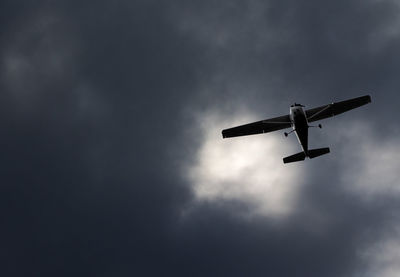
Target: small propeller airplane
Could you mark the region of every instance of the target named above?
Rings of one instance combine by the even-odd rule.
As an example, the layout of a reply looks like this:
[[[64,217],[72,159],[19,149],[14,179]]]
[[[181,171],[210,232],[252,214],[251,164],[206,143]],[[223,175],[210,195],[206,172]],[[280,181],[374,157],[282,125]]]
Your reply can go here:
[[[310,159],[329,153],[330,151],[329,147],[314,149],[308,149],[308,128],[313,127],[323,128],[321,124],[317,126],[310,126],[308,123],[331,117],[362,106],[371,102],[371,97],[367,95],[359,97],[310,109],[306,110],[303,109],[303,105],[296,103],[291,105],[289,115],[282,116],[255,122],[223,130],[222,133],[223,138],[251,135],[271,132],[292,127],[293,130],[288,133],[284,133],[286,138],[290,133],[295,132],[303,151],[293,155],[283,158],[283,163],[288,163],[302,161],[308,156]]]

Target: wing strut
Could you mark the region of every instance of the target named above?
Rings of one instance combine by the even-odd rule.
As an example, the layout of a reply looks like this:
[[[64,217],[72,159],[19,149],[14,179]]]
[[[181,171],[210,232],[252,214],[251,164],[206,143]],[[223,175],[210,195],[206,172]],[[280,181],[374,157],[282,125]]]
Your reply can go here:
[[[307,118],[307,120],[309,120],[321,113],[330,108],[333,104],[328,104],[327,106],[311,116],[312,117]]]

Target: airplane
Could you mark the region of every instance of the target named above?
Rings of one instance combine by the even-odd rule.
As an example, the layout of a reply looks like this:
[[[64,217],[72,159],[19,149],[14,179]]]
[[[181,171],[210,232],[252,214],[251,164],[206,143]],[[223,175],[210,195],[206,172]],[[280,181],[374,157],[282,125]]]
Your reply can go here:
[[[293,155],[283,158],[283,163],[290,163],[299,161],[303,161],[307,157],[311,159],[331,152],[330,151],[329,147],[314,149],[308,149],[308,128],[317,126],[310,126],[308,122],[312,122],[331,117],[362,106],[371,102],[371,98],[370,95],[363,96],[339,102],[329,104],[306,110],[303,109],[304,105],[294,103],[290,108],[290,113],[287,115],[259,121],[231,128],[225,129],[222,132],[222,137],[227,138],[265,133],[271,132],[292,127],[292,129],[289,133],[284,132],[285,138],[294,131],[303,151]],[[322,128],[320,123],[317,127]]]

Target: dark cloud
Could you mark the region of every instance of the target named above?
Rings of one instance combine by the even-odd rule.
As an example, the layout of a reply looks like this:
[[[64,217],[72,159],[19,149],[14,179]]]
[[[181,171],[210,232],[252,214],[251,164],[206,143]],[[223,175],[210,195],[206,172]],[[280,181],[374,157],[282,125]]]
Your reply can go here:
[[[341,117],[341,123],[327,122],[328,128],[321,133],[313,132],[313,144],[326,143],[337,147],[329,158],[294,166],[298,182],[290,213],[278,218],[253,213],[255,203],[248,197],[204,199],[195,194],[193,181],[186,178],[187,169],[197,162],[209,133],[219,122],[207,128],[205,118],[218,111],[217,121],[234,116],[274,116],[287,110],[290,103],[296,101],[312,106],[371,92],[374,104],[354,113],[367,123],[367,130],[373,130],[380,122],[392,122],[397,98],[399,57],[398,4],[393,1],[343,1],[327,3],[284,1],[187,2],[127,1],[85,3],[42,1],[31,4],[25,1],[3,1],[0,5],[0,73],[1,170],[1,275],[6,276],[87,276],[175,275],[180,276],[356,276],[363,273],[385,276],[374,255],[364,256],[360,253],[385,251],[388,241],[397,241],[398,193],[393,182],[398,166],[371,168],[371,164],[363,162],[364,156],[353,156],[361,165],[354,174],[373,174],[385,190],[364,199],[365,186],[354,186],[360,179],[348,179],[352,163],[345,162],[348,142],[355,147],[360,135],[342,136],[336,140],[323,133],[342,134],[347,128],[341,127],[351,115]],[[384,125],[361,143],[368,145],[386,141],[382,151],[373,151],[380,163],[391,162],[399,144],[386,136],[398,133],[398,125]],[[251,185],[243,176],[234,181],[245,188]],[[376,247],[375,241],[382,241],[383,248]],[[383,172],[391,178],[379,178]],[[286,145],[296,142],[282,140]]]

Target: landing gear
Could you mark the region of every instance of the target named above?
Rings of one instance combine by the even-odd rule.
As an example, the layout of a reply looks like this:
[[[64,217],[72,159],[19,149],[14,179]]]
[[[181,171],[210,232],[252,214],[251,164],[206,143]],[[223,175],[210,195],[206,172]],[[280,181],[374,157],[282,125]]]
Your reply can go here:
[[[322,126],[320,123],[318,126],[321,130]]]
[[[285,137],[286,137],[290,134],[296,130],[293,130],[288,133],[284,132]]]

